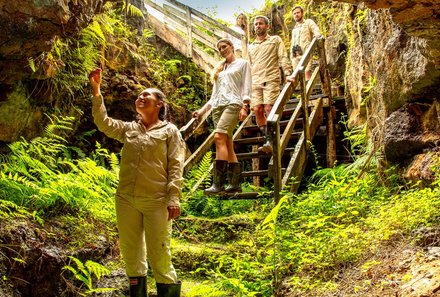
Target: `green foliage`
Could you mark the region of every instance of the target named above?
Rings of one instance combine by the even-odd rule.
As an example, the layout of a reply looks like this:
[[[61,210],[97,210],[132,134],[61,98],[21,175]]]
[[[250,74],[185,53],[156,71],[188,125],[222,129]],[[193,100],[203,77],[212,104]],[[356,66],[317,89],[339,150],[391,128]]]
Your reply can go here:
[[[136,16],[144,18],[144,16],[141,10],[127,1],[123,1],[123,3],[122,10],[132,16]]]
[[[71,129],[74,119],[70,117],[60,117],[54,116],[45,130],[45,134],[30,141],[23,139],[9,145],[11,152],[8,156],[3,156],[4,163],[0,171],[0,199],[13,202],[35,212],[39,215],[47,215],[52,212],[56,213],[77,212],[84,215],[88,214],[98,219],[110,222],[114,220],[113,215],[114,208],[113,203],[113,195],[117,180],[118,166],[117,157],[98,147],[91,157],[75,160],[71,159],[70,149],[66,145],[66,141],[62,134]],[[104,167],[103,160],[110,164],[110,171]]]
[[[95,276],[98,280],[111,272],[108,268],[98,263],[89,260],[83,263],[78,259],[72,256],[69,256],[70,260],[76,265],[73,266],[69,264],[63,267],[63,271],[70,271],[76,279],[80,281],[86,288],[84,289],[79,288],[80,292],[79,293],[80,296],[89,296],[93,295],[97,293],[103,293],[113,291],[116,289],[112,288],[93,288],[93,279]]]
[[[186,175],[184,187],[184,191],[187,190],[186,197],[194,192],[194,186],[206,186],[210,184],[211,180],[211,173],[212,155],[212,151],[208,151],[203,157],[201,161],[192,168]]]
[[[370,76],[369,79],[368,85],[364,87],[362,91],[364,95],[361,102],[361,106],[365,106],[373,96],[373,93],[375,89],[377,84],[377,80],[376,77]]]

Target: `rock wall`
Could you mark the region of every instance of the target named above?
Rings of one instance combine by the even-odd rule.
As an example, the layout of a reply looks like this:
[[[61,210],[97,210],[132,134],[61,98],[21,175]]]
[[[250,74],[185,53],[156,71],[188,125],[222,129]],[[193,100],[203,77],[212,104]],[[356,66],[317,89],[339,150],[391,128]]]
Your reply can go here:
[[[90,0],[86,1],[76,0],[32,0],[16,1],[0,0],[0,70],[0,84],[11,84],[24,78],[31,74],[31,70],[28,66],[28,59],[32,57],[35,58],[43,52],[51,49],[54,37],[58,36],[62,38],[73,36],[88,24],[95,13],[99,12],[105,0]]]
[[[29,139],[39,135],[42,128],[43,114],[53,107],[51,102],[33,98],[33,92],[44,84],[44,80],[54,72],[49,69],[37,77],[42,82],[30,88],[23,87],[23,82],[28,81],[35,76],[30,66],[29,59],[37,60],[42,53],[50,50],[56,37],[64,38],[73,37],[82,29],[88,25],[94,15],[101,11],[105,0],[32,0],[14,1],[0,0],[0,131],[0,143],[6,143],[16,140],[22,136]]]
[[[387,161],[405,163],[415,155],[439,146],[440,135],[437,131],[425,128],[425,126],[440,126],[440,115],[437,108],[439,99],[440,71],[439,41],[440,23],[437,17],[440,10],[440,4],[433,1],[373,1],[362,3],[355,1],[343,1],[351,4],[332,4],[339,15],[332,18],[327,37],[327,59],[331,65],[332,77],[344,84],[346,104],[349,112],[349,124],[353,126],[366,122],[374,139],[378,144]],[[414,106],[423,107],[414,111]],[[416,124],[423,122],[430,122],[424,125]]]

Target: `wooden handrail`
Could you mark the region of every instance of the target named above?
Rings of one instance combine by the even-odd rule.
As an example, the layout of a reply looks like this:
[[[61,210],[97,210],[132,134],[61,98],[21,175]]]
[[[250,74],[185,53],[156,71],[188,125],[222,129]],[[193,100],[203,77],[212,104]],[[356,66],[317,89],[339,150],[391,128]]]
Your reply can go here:
[[[279,123],[286,104],[297,85],[299,82],[301,89],[301,100],[300,102],[304,125],[303,125],[306,150],[308,150],[308,148],[310,137],[310,132],[308,112],[308,101],[313,87],[316,82],[317,72],[315,71],[311,81],[306,86],[305,75],[305,69],[312,57],[313,52],[317,46],[317,39],[313,38],[310,45],[304,53],[292,75],[293,79],[293,83],[291,82],[286,83],[272,108],[267,119],[267,137],[273,148],[272,157],[269,164],[269,168],[273,176],[274,184],[274,197],[275,203],[278,203],[282,186],[281,165],[281,157],[288,142],[292,131],[294,127],[294,122],[289,123],[284,132],[282,140],[280,142],[280,132]],[[295,113],[299,116],[299,111]]]
[[[267,118],[267,136],[273,147],[272,157],[269,163],[269,169],[274,180],[274,193],[275,203],[279,201],[281,188],[294,176],[298,175],[303,168],[297,168],[298,164],[304,165],[311,140],[323,116],[323,101],[328,100],[330,108],[326,109],[328,121],[327,129],[332,136],[328,136],[328,143],[333,143],[333,148],[328,144],[328,164],[333,164],[335,159],[334,134],[331,90],[329,73],[327,67],[323,40],[313,38],[309,47],[306,49],[292,75],[294,81],[285,83]],[[156,34],[172,45],[183,54],[193,58],[194,62],[210,73],[217,62],[220,58],[217,52],[216,46],[218,39],[223,38],[226,33],[242,41],[243,58],[247,58],[247,38],[227,26],[176,0],[164,0],[168,3],[160,7],[151,0],[145,0],[146,4],[163,14],[169,22],[165,23],[149,15],[152,25],[157,26]],[[281,159],[287,147],[296,124],[301,115],[303,119],[303,134],[296,146],[296,151],[283,175],[281,167]],[[280,135],[280,122],[285,106],[295,89],[299,84],[301,92],[301,100],[287,124],[282,135]],[[210,110],[197,120],[193,118],[179,130],[186,141],[206,123],[206,119],[211,114]],[[185,171],[189,170],[206,152],[212,146],[214,139],[214,132],[212,132],[202,145],[185,161]],[[326,95],[316,101],[309,119],[309,101],[318,76]],[[319,67],[315,69],[310,80],[306,84],[305,75],[305,70],[315,50],[318,50]],[[233,139],[240,138],[243,131],[243,127],[252,121],[252,112],[235,133]],[[299,184],[295,183],[291,187],[292,191]]]
[[[209,108],[207,112],[206,112],[197,119],[198,118],[193,118],[185,125],[181,128],[180,127],[180,132],[182,136],[185,141],[189,139],[194,133],[196,131],[204,124],[211,113],[212,108]],[[201,109],[207,110],[207,104],[209,103],[205,103],[205,104]]]
[[[220,23],[208,16],[195,9],[188,6],[178,1],[174,0],[165,0],[168,2],[183,10],[189,9],[190,12],[199,18],[209,23],[210,25],[215,26],[219,28],[223,31],[239,39],[241,39],[241,34],[233,30],[227,26]]]

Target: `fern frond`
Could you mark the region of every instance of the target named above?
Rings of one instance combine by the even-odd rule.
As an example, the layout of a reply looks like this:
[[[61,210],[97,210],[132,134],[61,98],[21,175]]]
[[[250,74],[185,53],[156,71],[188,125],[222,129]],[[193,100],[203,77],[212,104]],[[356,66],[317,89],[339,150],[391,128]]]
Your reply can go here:
[[[81,33],[81,39],[95,45],[100,45],[105,46],[106,44],[106,38],[101,27],[101,24],[96,20],[95,20],[87,26]]]
[[[129,3],[126,1],[123,2],[123,8],[122,6],[123,11],[127,12],[129,16],[135,16],[142,17],[144,20],[144,15],[142,11],[138,8],[130,3]]]

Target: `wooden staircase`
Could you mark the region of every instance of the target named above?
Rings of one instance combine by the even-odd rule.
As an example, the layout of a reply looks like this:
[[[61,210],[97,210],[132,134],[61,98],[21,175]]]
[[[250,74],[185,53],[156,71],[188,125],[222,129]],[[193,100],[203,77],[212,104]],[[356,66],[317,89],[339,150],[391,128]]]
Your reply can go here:
[[[259,154],[256,149],[264,142],[265,138],[261,136],[252,111],[234,133],[234,144],[238,159],[244,166],[243,177],[257,187],[263,185],[274,190],[269,195],[278,203],[282,189],[286,189],[292,192],[297,192],[306,165],[309,149],[317,130],[320,126],[325,125],[327,140],[327,166],[333,167],[336,157],[335,135],[333,119],[334,109],[332,102],[330,79],[325,56],[324,40],[314,38],[293,73],[295,80],[284,85],[267,119],[268,138],[273,147],[273,154]],[[150,0],[145,0],[146,4],[163,14],[162,21],[151,15],[147,18],[159,37],[190,58],[203,69],[209,73],[219,59],[215,47],[217,40],[223,37],[227,31],[230,35],[237,36],[236,32],[197,11],[175,0],[165,0],[172,5],[165,4],[161,7]],[[192,153],[188,154],[185,163],[185,172],[187,172],[212,148],[214,140],[213,132]],[[180,130],[185,141],[194,136],[196,131],[206,127],[205,122],[211,112],[207,112],[197,121],[194,117]],[[239,193],[219,195],[218,199],[255,199],[261,197],[256,191]],[[315,68],[311,78],[306,84],[305,75],[305,68],[315,52],[319,58],[319,65]],[[193,190],[200,186],[202,179],[195,185]],[[242,39],[244,45],[246,49],[247,41]],[[267,177],[269,181],[263,182]]]

